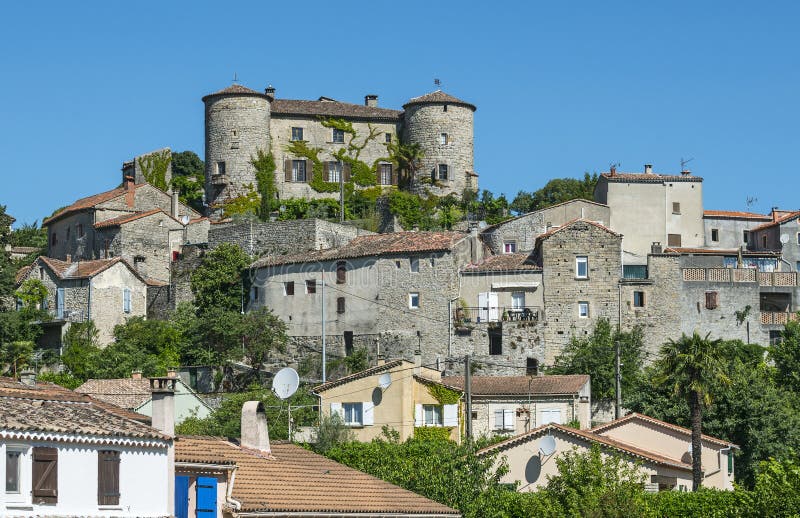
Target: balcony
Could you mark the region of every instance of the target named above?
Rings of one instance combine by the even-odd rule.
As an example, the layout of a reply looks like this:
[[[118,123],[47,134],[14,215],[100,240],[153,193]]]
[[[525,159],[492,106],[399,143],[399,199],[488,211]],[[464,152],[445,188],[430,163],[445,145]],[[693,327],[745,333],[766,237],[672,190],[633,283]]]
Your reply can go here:
[[[223,185],[223,186],[228,184],[228,178],[226,174],[213,174],[211,178],[211,183],[214,185]]]
[[[797,286],[797,272],[760,272],[755,269],[749,268],[682,268],[682,277],[685,282],[715,282],[738,283],[757,283],[762,286]]]
[[[504,321],[512,322],[516,321],[521,322],[537,322],[543,315],[542,308],[537,306],[521,306],[517,307],[493,306],[486,306],[484,307],[460,307],[455,310],[453,318],[456,325],[462,324],[485,323],[494,323]]]
[[[794,321],[798,320],[798,313],[781,312],[761,311],[760,314],[761,320],[761,324],[766,325],[785,325],[790,321]]]

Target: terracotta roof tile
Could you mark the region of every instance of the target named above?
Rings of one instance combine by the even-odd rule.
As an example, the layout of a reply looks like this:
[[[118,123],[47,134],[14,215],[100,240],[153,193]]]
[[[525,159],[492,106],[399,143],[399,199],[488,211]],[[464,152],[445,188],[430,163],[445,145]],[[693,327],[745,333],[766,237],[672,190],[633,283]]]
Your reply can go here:
[[[751,229],[751,232],[761,230],[775,226],[777,226],[797,218],[800,217],[800,211],[795,211],[797,212],[792,212],[779,217],[774,221],[761,225]]]
[[[716,218],[739,219],[743,219],[760,220],[771,221],[771,216],[763,214],[753,213],[749,212],[733,211],[711,210],[704,210],[703,216],[707,218]]]
[[[681,254],[714,255],[725,255],[729,256],[734,255],[738,255],[739,251],[738,249],[724,249],[702,248],[674,247],[666,247],[663,252],[665,254]],[[778,253],[769,251],[759,251],[743,250],[742,255],[746,257],[758,256],[771,257],[775,257]]]
[[[326,101],[275,99],[271,106],[271,114],[276,115],[320,116],[362,119],[374,119],[390,121],[399,121],[403,112],[395,110],[330,100]]]
[[[631,173],[615,172],[614,174],[607,172],[603,172],[600,176],[611,182],[634,183],[658,183],[666,181],[673,182],[703,182],[702,177],[694,176],[690,174],[672,175],[637,173]]]
[[[448,104],[461,105],[469,108],[474,112],[476,109],[475,105],[466,102],[444,92],[440,90],[436,90],[436,91],[410,99],[407,103],[404,104],[404,108],[407,106],[421,104],[437,104],[444,103]]]
[[[323,250],[311,251],[306,253],[286,256],[270,256],[262,258],[251,264],[255,268],[287,264],[291,264],[342,259],[385,255],[447,251],[452,250],[456,243],[465,238],[467,234],[459,232],[395,232],[397,233],[378,234],[357,237],[342,247]]]
[[[475,395],[527,395],[529,391],[533,395],[547,394],[549,395],[578,393],[590,380],[589,375],[546,375],[542,376],[472,376],[472,390]],[[443,384],[463,390],[464,384],[464,376],[447,376],[442,378]]]
[[[124,186],[100,193],[77,200],[72,204],[62,209],[52,216],[42,221],[42,226],[45,226],[52,222],[70,214],[83,210],[92,208],[99,204],[109,201],[124,195],[127,192]],[[131,188],[136,189],[146,184],[131,184]]]
[[[93,228],[101,228],[117,226],[159,213],[161,213],[170,218],[178,221],[161,209],[152,209],[152,210],[122,215],[117,217],[95,223]]]
[[[207,95],[202,98],[203,102],[204,102],[209,98],[217,96],[232,95],[251,95],[269,98],[265,93],[256,91],[238,84],[233,84],[223,89],[218,91]]]
[[[601,434],[606,431],[632,421],[640,421],[679,432],[687,436],[691,437],[691,430],[687,428],[682,427],[642,414],[634,412],[608,423],[594,427],[589,431],[595,434]],[[703,434],[702,439],[725,447],[730,446],[738,448],[738,445],[729,441],[709,435]]]
[[[151,399],[150,384],[148,378],[133,379],[135,378],[124,378],[122,379],[90,379],[75,389],[75,392],[88,395],[97,399],[131,410],[138,408]]]
[[[20,284],[23,280],[26,277],[33,267],[33,265],[22,266],[16,273],[15,276],[15,284]]]
[[[575,429],[567,426],[551,423],[540,427],[478,451],[477,455],[481,455],[497,451],[501,451],[536,438],[546,433],[559,432],[610,448],[624,454],[663,465],[691,472],[692,466],[679,460],[668,457],[593,433],[589,431]]]
[[[117,263],[123,263],[130,271],[144,282],[146,281],[124,258],[120,257],[96,260],[67,262],[43,256],[40,256],[37,260],[44,264],[61,279],[79,279],[90,278],[104,271]]]
[[[463,270],[464,273],[516,271],[541,271],[542,267],[534,263],[530,255],[525,253],[514,253],[512,254],[501,254],[488,257],[483,262],[466,266]]]
[[[348,383],[355,380],[364,378],[401,366],[405,361],[401,359],[389,361],[382,365],[372,367],[363,371],[346,376],[317,386],[311,391],[317,394],[338,386]]]
[[[225,439],[217,438],[179,436],[175,442],[175,462],[202,462],[208,459],[217,464],[219,458],[236,462],[237,470],[231,497],[241,503],[243,512],[354,513],[367,515],[381,513],[423,514],[427,516],[460,516],[457,511],[394,485],[328,459],[294,444],[272,443],[270,454],[241,447]]]

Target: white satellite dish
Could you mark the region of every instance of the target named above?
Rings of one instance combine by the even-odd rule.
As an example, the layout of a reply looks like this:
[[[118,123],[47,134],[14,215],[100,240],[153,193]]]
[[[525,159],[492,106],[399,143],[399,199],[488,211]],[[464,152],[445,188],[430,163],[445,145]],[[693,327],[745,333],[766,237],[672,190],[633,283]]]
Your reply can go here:
[[[272,385],[272,389],[276,396],[283,400],[287,399],[295,393],[299,386],[299,374],[292,368],[287,367],[280,370],[273,379]]]
[[[556,448],[556,443],[554,437],[549,435],[542,439],[540,446],[540,451],[542,455],[547,456],[551,455],[555,452]]]
[[[181,221],[183,225],[187,225],[189,223],[190,219],[188,215],[184,215],[181,217]]]
[[[378,385],[382,390],[386,390],[390,386],[392,382],[391,375],[390,373],[384,373],[379,377],[378,381]]]
[[[790,239],[788,234],[784,234],[786,233],[780,235],[780,241],[783,245],[784,244],[788,243]]]

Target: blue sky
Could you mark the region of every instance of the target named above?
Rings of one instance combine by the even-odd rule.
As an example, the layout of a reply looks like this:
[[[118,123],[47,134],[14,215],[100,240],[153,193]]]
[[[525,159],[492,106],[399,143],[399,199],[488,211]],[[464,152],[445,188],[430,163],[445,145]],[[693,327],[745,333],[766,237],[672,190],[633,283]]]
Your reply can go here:
[[[380,2],[366,2],[234,2],[225,12],[224,2],[16,2],[3,5],[4,28],[0,33],[0,154],[4,162],[0,200],[21,223],[35,221],[80,197],[112,188],[119,182],[121,163],[139,153],[165,146],[203,154],[203,95],[229,85],[235,72],[243,85],[259,90],[272,83],[281,98],[314,99],[322,95],[360,104],[367,93],[378,93],[381,106],[399,108],[407,99],[434,90],[433,78],[441,78],[443,90],[478,105],[475,120],[475,163],[482,187],[512,197],[518,190],[536,190],[549,179],[607,170],[610,163],[619,162],[621,171],[639,171],[646,162],[662,173],[679,172],[681,158],[695,158],[688,166],[704,179],[705,208],[745,210],[748,196],[759,199],[749,209],[800,208],[798,181],[800,96],[800,2]]]

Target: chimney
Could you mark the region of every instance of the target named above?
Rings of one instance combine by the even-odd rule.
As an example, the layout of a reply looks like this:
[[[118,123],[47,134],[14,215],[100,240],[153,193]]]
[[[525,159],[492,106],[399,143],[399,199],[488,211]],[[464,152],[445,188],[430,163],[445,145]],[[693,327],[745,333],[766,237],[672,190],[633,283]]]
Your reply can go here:
[[[270,446],[267,421],[262,401],[246,401],[242,407],[241,422],[241,431],[240,446],[253,449],[268,453],[271,451]]]
[[[379,354],[377,358],[377,365],[380,366],[384,365],[386,363],[384,355],[380,354]]]
[[[177,372],[177,368],[175,367],[168,367],[167,370],[167,377],[170,378],[176,378],[178,377]]]
[[[133,188],[134,182],[134,177],[132,176],[125,176],[123,180],[123,185],[126,191],[130,190]]]
[[[25,385],[30,386],[35,386],[36,380],[36,373],[31,370],[27,369],[20,372],[19,377],[20,375],[20,382]]]
[[[274,100],[275,98],[275,89],[270,83],[264,91],[266,95],[270,97]]]
[[[378,105],[378,96],[373,94],[369,94],[365,96],[365,106],[372,107],[377,107]]]
[[[66,254],[66,261],[67,263],[71,263],[72,262],[72,258],[71,254]]]
[[[142,371],[140,370],[133,370],[131,373],[131,379],[142,379]]]
[[[771,211],[772,215],[772,221],[774,222],[778,220],[779,216],[779,207],[772,207]]]
[[[652,169],[652,165],[650,164],[645,164],[644,167],[644,174],[653,174]]]
[[[659,254],[663,253],[663,250],[661,242],[652,242],[651,247],[651,253],[654,254]]]
[[[173,218],[179,219],[179,197],[178,190],[173,187],[171,194],[171,208],[170,206],[171,211],[170,213]]]
[[[174,436],[174,422],[175,414],[174,393],[177,380],[175,378],[161,377],[150,378],[150,389],[152,396],[152,426],[167,435]]]
[[[682,175],[685,176],[689,176],[691,175],[691,171],[688,169],[683,169],[681,172]]]
[[[414,375],[420,375],[421,373],[422,361],[422,357],[421,352],[418,348],[414,353]]]
[[[125,192],[125,201],[127,206],[133,208],[135,204],[135,194],[134,177],[126,176],[123,183]]]
[[[610,176],[616,176],[616,165],[611,165],[610,168]]]

